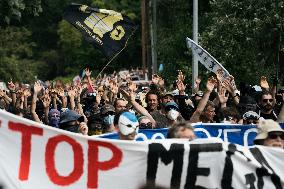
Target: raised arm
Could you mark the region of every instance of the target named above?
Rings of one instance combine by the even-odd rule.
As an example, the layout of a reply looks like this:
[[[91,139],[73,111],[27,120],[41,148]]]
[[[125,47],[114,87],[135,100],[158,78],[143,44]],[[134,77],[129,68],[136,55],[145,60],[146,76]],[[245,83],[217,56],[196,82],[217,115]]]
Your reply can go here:
[[[34,87],[34,91],[32,100],[31,109],[31,113],[33,120],[37,122],[42,123],[38,116],[36,112],[36,108],[37,96],[40,91],[41,91],[42,87],[39,82],[35,82]]]
[[[126,92],[128,91],[125,90],[120,88],[119,91],[124,97],[124,98],[128,100],[128,101],[138,113],[148,117],[153,124],[155,126],[156,126],[156,122],[153,118],[145,108],[135,101],[135,95],[133,91]]]
[[[203,111],[204,110],[207,103],[209,99],[209,97],[214,88],[217,83],[217,81],[214,77],[210,77],[207,81],[206,88],[206,90],[201,100],[200,100],[198,105],[197,108],[193,114],[190,119],[190,122],[195,123],[195,122],[199,122],[200,120],[200,116]]]

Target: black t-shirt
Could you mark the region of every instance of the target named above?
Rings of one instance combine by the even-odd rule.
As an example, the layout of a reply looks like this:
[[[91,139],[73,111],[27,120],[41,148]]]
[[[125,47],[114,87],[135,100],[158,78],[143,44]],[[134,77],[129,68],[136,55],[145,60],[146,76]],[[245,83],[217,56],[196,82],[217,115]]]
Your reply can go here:
[[[260,115],[262,117],[265,119],[271,119],[275,121],[277,120],[277,116],[275,112],[273,111],[269,114],[265,114],[261,112]]]

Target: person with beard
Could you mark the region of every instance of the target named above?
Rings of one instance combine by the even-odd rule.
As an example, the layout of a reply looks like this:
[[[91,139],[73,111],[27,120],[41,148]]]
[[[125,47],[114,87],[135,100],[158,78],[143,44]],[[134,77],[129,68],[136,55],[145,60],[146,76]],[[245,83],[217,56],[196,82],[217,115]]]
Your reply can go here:
[[[156,128],[165,128],[171,125],[172,124],[168,123],[172,121],[168,120],[174,117],[172,116],[176,116],[174,115],[169,117],[172,117],[170,118],[166,115],[168,114],[170,109],[165,110],[167,105],[172,105],[168,107],[176,107],[176,110],[180,110],[179,109],[178,105],[174,102],[174,97],[171,92],[167,92],[161,97],[160,104],[161,109],[151,112],[151,115],[156,122]],[[179,117],[178,119],[183,119],[179,113],[178,117]],[[172,110],[171,112],[173,112]],[[176,119],[178,118],[175,118]]]
[[[271,119],[275,121],[276,121],[278,116],[275,112],[274,110],[275,102],[275,98],[273,98],[273,94],[271,92],[267,91],[263,91],[260,96],[259,103],[260,110],[259,111],[259,116],[264,118],[265,119]]]
[[[156,111],[158,110],[159,102],[159,96],[157,92],[155,91],[149,91],[146,95],[145,100],[147,104],[147,108],[146,108],[149,113],[154,112],[152,111]]]

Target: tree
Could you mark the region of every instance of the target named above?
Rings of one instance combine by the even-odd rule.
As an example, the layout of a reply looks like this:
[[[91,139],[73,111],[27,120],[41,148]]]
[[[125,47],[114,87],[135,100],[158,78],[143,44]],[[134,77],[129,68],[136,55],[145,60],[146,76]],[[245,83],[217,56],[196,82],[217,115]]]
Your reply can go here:
[[[15,23],[19,22],[23,15],[32,15],[34,16],[39,15],[40,12],[42,12],[41,1],[42,0],[1,0],[0,3],[0,26],[9,25],[9,24],[14,22]]]
[[[31,32],[23,27],[19,27],[9,26],[5,28],[0,28],[1,35],[0,36],[0,73],[1,79],[7,81],[12,78],[18,80],[25,82],[30,82],[34,80],[34,76],[36,76],[38,71],[42,65],[42,61],[37,61],[33,56],[33,48],[36,47],[35,43],[29,40],[30,35],[31,37]]]
[[[228,71],[236,77],[237,81],[248,81],[257,84],[261,75],[269,76],[277,74],[278,53],[284,42],[280,40],[283,38],[283,9],[284,1],[249,0],[251,1],[226,0],[211,1],[211,2],[212,12],[208,13],[206,16],[210,21],[207,28],[201,33],[200,41],[203,47],[207,50],[228,69]]]

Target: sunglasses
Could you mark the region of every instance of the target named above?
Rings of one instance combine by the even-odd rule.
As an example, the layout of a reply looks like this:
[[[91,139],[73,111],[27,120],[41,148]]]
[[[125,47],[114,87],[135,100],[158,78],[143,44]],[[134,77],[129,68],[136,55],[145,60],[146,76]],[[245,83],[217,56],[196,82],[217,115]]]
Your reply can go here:
[[[269,133],[268,136],[269,139],[277,139],[279,137],[282,139],[280,140],[284,140],[284,134],[280,134],[279,132],[279,134],[275,133]]]
[[[147,122],[149,123],[140,123],[139,126],[140,129],[147,129],[150,128],[148,129],[152,128],[152,122]]]
[[[258,124],[258,121],[252,120],[254,121],[247,121],[246,124]]]
[[[259,120],[259,116],[253,115],[246,115],[244,118],[244,120],[249,120],[250,119],[255,120]]]
[[[269,100],[269,102],[273,102],[273,99],[263,99],[262,102],[267,103]]]

